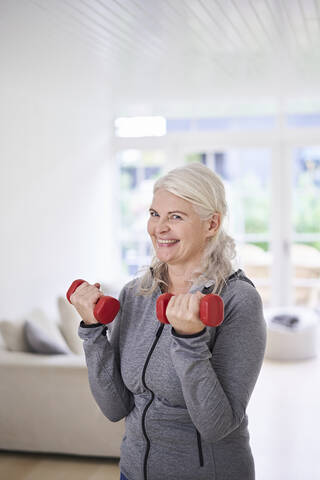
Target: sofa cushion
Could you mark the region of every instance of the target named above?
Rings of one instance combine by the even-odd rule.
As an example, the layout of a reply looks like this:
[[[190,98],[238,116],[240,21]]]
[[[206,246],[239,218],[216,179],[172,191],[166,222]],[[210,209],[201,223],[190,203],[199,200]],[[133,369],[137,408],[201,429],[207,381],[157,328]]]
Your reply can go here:
[[[78,329],[81,319],[79,315],[75,309],[65,298],[60,296],[57,300],[59,315],[60,313],[60,329],[71,351],[77,354],[84,354],[82,342],[78,335]]]
[[[0,350],[5,349],[5,345],[4,340],[0,329]]]
[[[50,333],[40,326],[31,321],[27,320],[24,325],[24,331],[26,340],[31,351],[35,353],[46,354],[67,354],[71,352],[67,345],[60,342],[55,338],[50,335]]]
[[[14,321],[6,320],[0,320],[0,330],[5,348],[10,351],[21,352],[29,352],[30,350],[24,334],[24,326],[25,320],[18,319]]]

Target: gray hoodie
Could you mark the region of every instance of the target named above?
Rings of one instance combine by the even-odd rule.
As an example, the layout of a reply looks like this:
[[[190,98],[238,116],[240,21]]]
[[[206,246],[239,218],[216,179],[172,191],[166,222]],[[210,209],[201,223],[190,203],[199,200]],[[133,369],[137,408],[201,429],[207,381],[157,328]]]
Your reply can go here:
[[[117,318],[108,327],[100,324],[88,326],[81,322],[78,335],[83,339],[91,390],[96,401],[104,415],[113,422],[125,418],[126,429],[121,448],[120,469],[129,480],[254,480],[254,464],[250,448],[246,408],[261,368],[265,348],[266,332],[261,300],[254,286],[240,269],[239,270],[230,276],[221,294],[224,302],[225,316],[223,323],[217,328],[206,327],[200,334],[189,336],[177,335],[171,326],[160,324],[156,317],[155,308],[157,298],[161,293],[160,288],[150,296],[137,295],[137,280],[128,283],[122,290],[119,297],[121,308]],[[208,293],[213,289],[208,285],[189,290]]]

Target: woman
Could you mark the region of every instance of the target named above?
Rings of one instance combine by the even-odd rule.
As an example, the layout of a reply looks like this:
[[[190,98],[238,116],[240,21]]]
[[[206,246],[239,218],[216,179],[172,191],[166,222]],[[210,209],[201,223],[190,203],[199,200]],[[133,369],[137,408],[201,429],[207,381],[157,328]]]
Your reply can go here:
[[[105,416],[114,422],[126,417],[126,429],[121,448],[121,479],[128,480],[254,480],[254,464],[250,448],[246,408],[261,368],[265,346],[265,325],[260,297],[253,285],[241,270],[233,272],[231,262],[234,255],[234,241],[223,231],[223,222],[227,211],[223,184],[213,172],[201,164],[193,164],[171,171],[155,183],[148,228],[156,256],[144,277],[129,282],[122,290],[120,296],[121,309],[117,317],[108,328],[96,322],[92,313],[94,305],[102,294],[98,289],[99,285],[82,284],[70,298],[82,317],[78,335],[83,339],[91,389],[95,399]],[[205,327],[199,318],[199,302],[203,295],[214,292],[223,298],[225,311],[223,324],[215,328]],[[160,324],[156,317],[155,308],[157,298],[163,291],[174,294],[167,307],[166,315],[171,325]]]

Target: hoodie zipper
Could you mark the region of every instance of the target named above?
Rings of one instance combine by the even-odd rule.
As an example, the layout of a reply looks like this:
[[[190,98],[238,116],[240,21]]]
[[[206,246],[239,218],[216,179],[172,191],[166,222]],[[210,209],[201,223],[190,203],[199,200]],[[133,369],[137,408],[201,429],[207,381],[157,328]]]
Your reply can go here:
[[[149,408],[154,399],[154,393],[151,389],[146,386],[145,378],[146,370],[152,354],[157,344],[164,327],[164,324],[161,324],[156,333],[156,337],[152,345],[145,362],[142,373],[142,381],[143,385],[151,394],[151,398],[145,407],[143,411],[142,418],[142,428],[144,436],[147,442],[143,468],[144,474],[144,480],[147,480],[147,464],[150,448],[150,440],[147,434],[146,429],[146,415]]]
[[[201,438],[200,434],[196,428],[197,437],[198,449],[199,459],[200,467],[203,467],[204,465],[203,455],[202,446]]]

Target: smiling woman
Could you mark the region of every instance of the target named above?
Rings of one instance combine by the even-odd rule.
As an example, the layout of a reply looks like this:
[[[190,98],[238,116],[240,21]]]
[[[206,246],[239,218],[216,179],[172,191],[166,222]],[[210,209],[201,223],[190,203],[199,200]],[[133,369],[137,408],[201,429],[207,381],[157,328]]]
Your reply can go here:
[[[136,278],[124,286],[119,297],[121,308],[117,318],[107,327],[90,320],[95,302],[102,294],[96,286],[86,285],[72,296],[72,301],[83,318],[78,333],[83,338],[91,389],[97,403],[106,417],[115,422],[126,417],[126,431],[122,442],[120,465],[122,477],[128,480],[254,480],[254,463],[250,447],[246,409],[261,368],[265,347],[266,334],[260,297],[252,283],[241,270],[233,271],[234,242],[223,230],[223,221],[227,211],[223,184],[217,175],[203,165],[193,164],[171,171],[155,183],[147,229],[153,245],[155,255],[150,267],[142,278]],[[200,307],[203,297],[212,292],[219,293],[224,303],[224,320],[219,326],[209,327],[202,322]],[[169,324],[158,323],[156,313],[156,306],[159,296],[165,292],[171,294],[165,313]]]

